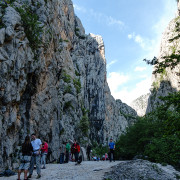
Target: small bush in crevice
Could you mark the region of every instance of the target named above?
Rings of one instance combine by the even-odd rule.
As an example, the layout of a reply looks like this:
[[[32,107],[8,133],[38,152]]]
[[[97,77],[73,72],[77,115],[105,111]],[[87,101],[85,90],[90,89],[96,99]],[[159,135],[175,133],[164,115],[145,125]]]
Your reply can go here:
[[[43,32],[43,28],[38,20],[38,16],[34,13],[31,7],[25,4],[20,7],[16,7],[16,9],[19,13],[21,17],[23,24],[24,30],[29,41],[30,45],[30,46],[35,54],[36,59],[37,57],[37,52],[36,52],[38,48],[39,48],[42,43],[41,35]]]

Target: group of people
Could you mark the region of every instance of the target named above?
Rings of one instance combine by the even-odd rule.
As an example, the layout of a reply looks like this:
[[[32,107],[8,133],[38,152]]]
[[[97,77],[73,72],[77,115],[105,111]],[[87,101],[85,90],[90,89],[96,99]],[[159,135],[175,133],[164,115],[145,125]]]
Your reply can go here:
[[[106,152],[105,154],[102,158],[102,160],[105,160],[109,159],[111,163],[112,160],[115,161],[115,144],[112,139],[111,137],[109,144],[108,143],[109,149],[108,155]],[[92,146],[88,145],[86,151],[88,160],[90,161],[91,159],[91,151],[92,153],[91,147]],[[92,160],[97,161],[101,160],[100,159],[100,157],[93,156],[92,159]]]
[[[45,169],[46,161],[46,157],[48,153],[48,145],[46,141],[45,140],[41,141],[40,139],[36,138],[36,135],[34,134],[31,135],[31,141],[29,136],[26,136],[25,139],[24,143],[22,145],[22,150],[21,163],[19,167],[18,174],[18,180],[20,180],[20,176],[23,169],[24,171],[24,180],[26,180],[29,178],[31,178],[34,168],[34,164],[36,163],[37,174],[38,174],[37,178],[38,180],[41,176],[41,168]],[[29,172],[29,176],[27,176],[28,170]],[[41,166],[42,164],[42,168]]]
[[[24,180],[26,180],[32,176],[34,168],[35,163],[36,164],[37,176],[36,180],[37,179],[41,178],[41,169],[45,169],[46,167],[46,159],[48,152],[48,144],[46,140],[41,141],[39,138],[37,138],[35,134],[32,134],[30,140],[30,136],[26,136],[23,144],[22,145],[22,152],[21,161],[18,172],[18,179],[16,180],[20,180],[20,176],[23,170],[24,170]],[[69,143],[70,142],[64,142],[60,147],[60,161],[59,163],[61,164],[65,162],[68,163],[70,159],[78,164],[83,160],[81,159],[83,158],[79,157],[80,150],[80,146],[75,139],[71,147]],[[28,172],[29,170],[29,174],[27,177]],[[64,159],[65,156],[65,161]]]
[[[67,163],[69,162],[69,160],[73,161],[78,162],[79,159],[80,147],[79,143],[78,143],[75,138],[73,145],[72,143],[72,146],[70,146],[69,142],[65,142],[61,145],[59,149],[60,149],[60,164]],[[65,156],[65,161],[64,159]]]
[[[23,169],[24,171],[24,180],[26,180],[32,176],[34,168],[34,164],[36,164],[37,176],[38,180],[41,176],[41,168],[45,170],[46,161],[46,157],[48,153],[48,144],[46,140],[41,141],[40,139],[36,138],[36,134],[32,134],[31,137],[31,141],[29,136],[26,136],[25,139],[24,143],[22,145],[22,152],[21,163],[19,167],[18,174],[18,179],[16,180],[20,180],[20,176]],[[64,163],[65,162],[68,163],[70,159],[76,162],[76,165],[81,163],[82,159],[82,156],[79,156],[80,151],[80,147],[79,143],[75,140],[71,147],[69,143],[70,142],[64,142],[60,147],[60,164]],[[109,145],[109,159],[111,163],[112,159],[115,161],[115,152],[114,154],[115,148],[115,143],[114,143],[111,138]],[[90,159],[91,147],[89,144],[87,147],[87,154],[89,161]],[[27,177],[28,172],[29,170],[29,174]],[[64,157],[65,157],[65,161],[64,162]]]

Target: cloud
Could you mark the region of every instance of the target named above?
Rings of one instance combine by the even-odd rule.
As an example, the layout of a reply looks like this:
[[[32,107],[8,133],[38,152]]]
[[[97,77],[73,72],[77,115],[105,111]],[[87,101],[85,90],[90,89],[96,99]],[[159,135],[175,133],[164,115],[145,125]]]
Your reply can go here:
[[[149,90],[151,86],[151,79],[149,76],[148,78],[144,79],[135,85],[135,88],[129,90],[127,87],[124,87],[117,91],[115,91],[113,90],[118,88],[113,87],[115,89],[110,88],[111,89],[111,93],[112,95],[115,99],[119,99],[123,102],[129,105],[131,104],[131,102],[141,96],[141,95],[149,93]]]
[[[107,64],[107,68],[111,68],[109,67],[111,66],[117,62],[118,62],[118,60],[115,60],[111,61],[111,62]]]
[[[87,9],[83,7],[81,7],[76,4],[73,5],[75,10],[78,11],[79,11],[83,13],[87,13],[91,18],[92,20],[92,18],[99,22],[100,23],[104,23],[108,26],[116,26],[120,28],[121,28],[125,25],[124,24],[121,20],[113,18],[112,16],[108,16],[105,14],[98,12],[97,12],[92,9]]]
[[[86,8],[78,6],[77,4],[73,4],[73,6],[76,11],[80,11],[84,13],[88,12],[87,11]]]
[[[134,71],[144,71],[148,68],[146,67],[141,67],[137,66]]]
[[[111,92],[116,92],[121,85],[125,83],[129,80],[129,76],[128,75],[124,75],[117,72],[112,72],[108,74],[108,76],[107,80],[108,84],[111,89]]]

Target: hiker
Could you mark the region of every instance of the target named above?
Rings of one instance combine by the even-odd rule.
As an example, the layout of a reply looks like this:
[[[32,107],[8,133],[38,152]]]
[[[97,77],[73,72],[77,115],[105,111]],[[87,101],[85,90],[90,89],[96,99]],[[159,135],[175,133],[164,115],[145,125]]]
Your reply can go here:
[[[112,159],[112,155],[113,155],[113,159],[115,162],[115,152],[114,154],[115,148],[115,144],[112,140],[112,138],[110,139],[109,148],[109,159],[111,163]]]
[[[63,142],[59,149],[60,151],[60,164],[63,164],[64,162],[64,156],[66,151],[66,147],[64,142]]]
[[[40,160],[41,156],[40,155],[41,153],[42,143],[40,139],[36,138],[36,135],[33,133],[31,136],[32,141],[31,142],[31,143],[33,147],[33,152],[30,165],[29,174],[28,178],[32,178],[31,177],[33,173],[34,165],[36,162],[36,166],[37,174],[38,174],[37,178],[38,180],[41,176],[41,169]]]
[[[78,141],[74,140],[75,154],[74,152],[75,156],[75,162],[77,162],[79,157],[80,147],[80,145],[76,142]]]
[[[91,147],[90,144],[88,144],[87,149],[87,155],[89,162],[90,160]]]
[[[65,162],[68,163],[69,161],[69,156],[70,150],[70,146],[69,142],[66,142],[66,158]]]
[[[75,147],[74,142],[71,147],[71,160],[74,161],[73,157],[75,157]]]
[[[46,157],[48,153],[48,145],[46,141],[44,140],[42,144],[41,153],[41,161],[42,169],[45,169],[46,161]]]
[[[31,137],[27,136],[26,135],[24,143],[22,145],[22,154],[21,163],[19,167],[18,174],[18,179],[16,180],[20,180],[20,176],[23,169],[24,171],[24,180],[27,180],[27,176],[28,170],[30,166],[31,157],[33,150],[32,144],[31,143],[30,138]]]
[[[108,158],[108,155],[109,154],[105,153],[105,162]]]

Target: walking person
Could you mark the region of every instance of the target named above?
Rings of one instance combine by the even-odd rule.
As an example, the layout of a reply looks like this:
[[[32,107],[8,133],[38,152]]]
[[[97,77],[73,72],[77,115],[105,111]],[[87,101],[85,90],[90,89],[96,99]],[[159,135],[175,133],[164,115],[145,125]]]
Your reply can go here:
[[[42,144],[41,153],[41,163],[42,169],[45,169],[46,161],[46,157],[48,153],[48,145],[46,141],[44,140]]]
[[[77,142],[75,138],[74,143],[75,154],[74,152],[75,156],[75,162],[77,162],[79,157],[80,147],[80,146]]]
[[[41,171],[40,158],[41,158],[40,154],[42,146],[42,143],[40,139],[36,138],[36,136],[37,135],[33,134],[31,136],[32,141],[31,142],[33,148],[33,152],[31,160],[29,174],[28,178],[32,178],[31,177],[33,173],[34,165],[36,162],[36,167],[37,173],[38,175],[36,179],[39,179],[41,176]]]
[[[88,144],[87,149],[87,155],[89,162],[90,160],[91,147],[90,144]]]
[[[20,180],[20,176],[23,169],[24,171],[24,180],[27,180],[27,176],[28,170],[30,166],[31,157],[33,150],[32,144],[31,143],[30,138],[31,137],[27,136],[26,135],[24,143],[22,145],[22,154],[21,163],[19,167],[18,174],[18,179],[16,180]]]
[[[115,162],[115,151],[114,153],[115,149],[115,144],[112,140],[112,138],[110,139],[109,148],[109,159],[111,163],[112,159],[112,155],[113,155],[113,159]]]
[[[64,162],[64,158],[66,150],[66,147],[64,142],[63,142],[59,149],[60,149],[60,164],[63,164]]]

